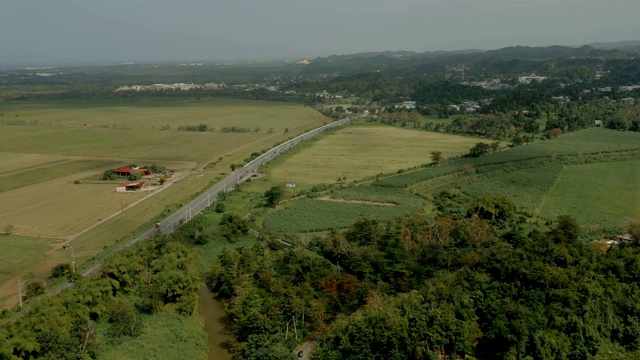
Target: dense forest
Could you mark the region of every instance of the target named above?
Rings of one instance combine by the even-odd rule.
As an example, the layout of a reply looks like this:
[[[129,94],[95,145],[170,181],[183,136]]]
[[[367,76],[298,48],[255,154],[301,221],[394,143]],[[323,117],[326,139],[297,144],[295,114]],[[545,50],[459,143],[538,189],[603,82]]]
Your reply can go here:
[[[429,216],[418,213],[386,223],[360,219],[342,234],[334,232],[313,242],[308,249],[288,248],[269,242],[238,250],[226,248],[214,269],[212,286],[227,303],[232,328],[237,340],[238,358],[280,359],[286,342],[274,344],[268,351],[259,351],[274,330],[294,317],[305,320],[298,325],[309,331],[318,331],[318,348],[314,352],[314,359],[574,359],[636,358],[640,353],[640,309],[634,300],[640,295],[639,249],[634,245],[622,245],[604,253],[578,240],[580,228],[570,216],[561,216],[550,225],[531,223],[505,198],[489,198],[455,204],[456,211],[450,211],[454,198],[444,192],[435,200],[447,215]]]

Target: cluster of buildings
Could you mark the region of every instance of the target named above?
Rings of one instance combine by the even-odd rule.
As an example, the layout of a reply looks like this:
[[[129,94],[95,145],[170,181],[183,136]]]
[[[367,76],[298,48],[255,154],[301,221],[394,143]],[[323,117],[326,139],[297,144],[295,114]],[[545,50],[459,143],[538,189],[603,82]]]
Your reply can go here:
[[[483,106],[489,105],[493,99],[486,99],[478,101],[464,101],[459,104],[453,104],[448,106],[449,110],[459,111],[457,112],[463,111],[468,113],[478,111]]]
[[[605,251],[609,250],[613,246],[622,243],[630,244],[636,242],[633,236],[629,234],[622,234],[624,235],[619,235],[614,239],[606,239],[596,240],[595,243],[600,250]]]
[[[467,82],[462,82],[461,85],[476,86],[481,87],[488,90],[501,90],[513,88],[511,85],[502,83],[500,79],[494,79],[490,80],[483,81]]]
[[[541,82],[547,79],[548,78],[544,76],[540,76],[532,75],[531,76],[527,76],[519,77],[518,79],[519,83],[524,84],[530,84],[533,82]]]
[[[142,85],[123,86],[116,89],[115,92],[128,91],[152,91],[175,90],[180,90],[185,91],[194,89],[213,90],[217,90],[225,88],[225,83],[216,84],[218,83],[197,84],[191,83],[176,83],[174,84],[164,84]]]

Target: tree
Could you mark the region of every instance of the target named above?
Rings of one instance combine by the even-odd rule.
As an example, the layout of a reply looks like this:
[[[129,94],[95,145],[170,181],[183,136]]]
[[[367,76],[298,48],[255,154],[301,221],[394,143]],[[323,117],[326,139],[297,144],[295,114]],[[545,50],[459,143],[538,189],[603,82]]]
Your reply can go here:
[[[65,275],[69,273],[71,273],[71,266],[67,263],[62,263],[53,267],[51,271],[51,278],[57,278]]]
[[[208,128],[208,125],[206,124],[199,124],[197,130],[200,132],[206,132]]]
[[[476,200],[467,212],[467,216],[470,217],[476,216],[481,219],[492,221],[502,221],[510,219],[514,216],[516,208],[512,201],[504,197],[487,197]]]
[[[283,199],[284,193],[282,187],[278,186],[274,186],[267,190],[264,195],[267,207],[271,207],[272,208],[276,207],[278,203]]]
[[[500,142],[496,141],[497,142],[492,142],[490,145],[491,151],[492,149],[492,153],[496,153],[500,148]]]
[[[12,235],[15,228],[13,225],[9,224],[4,227],[5,233],[7,235]]]
[[[223,215],[223,216],[220,222],[221,228],[220,232],[223,237],[230,241],[234,241],[239,237],[248,233],[249,227],[246,221],[236,215],[227,213]]]
[[[142,331],[142,319],[137,314],[134,308],[130,305],[122,300],[116,300],[108,314],[110,326],[108,332],[109,336],[113,338],[117,338],[125,336],[138,336]]]
[[[572,216],[566,215],[560,215],[557,219],[557,223],[556,227],[551,229],[548,234],[553,241],[557,243],[568,243],[577,241],[577,240],[581,233],[580,227],[576,220]]]
[[[486,154],[489,151],[490,145],[483,142],[477,142],[475,146],[470,149],[468,156],[473,157],[479,157]]]
[[[522,145],[524,142],[524,141],[523,137],[519,135],[515,135],[512,139],[512,141],[513,145],[517,147],[518,146]]]
[[[143,173],[139,171],[132,171],[129,176],[128,178],[130,181],[134,181],[142,179]]]
[[[34,297],[43,294],[45,289],[44,283],[39,281],[32,281],[27,284],[26,289],[26,293],[28,297]]]
[[[118,178],[119,177],[114,169],[108,169],[110,170],[106,170],[103,174],[102,180],[114,180]]]
[[[636,220],[631,220],[627,225],[626,229],[629,234],[633,237],[634,242],[638,243],[639,241],[640,243],[640,221]]]
[[[432,151],[431,154],[432,165],[436,165],[440,164],[443,159],[443,155],[441,151]]]

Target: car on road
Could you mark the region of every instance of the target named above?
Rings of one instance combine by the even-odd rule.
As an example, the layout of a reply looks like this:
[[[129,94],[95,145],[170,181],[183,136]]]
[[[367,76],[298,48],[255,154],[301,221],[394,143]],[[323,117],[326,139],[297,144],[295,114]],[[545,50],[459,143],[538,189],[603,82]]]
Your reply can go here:
[[[300,358],[304,356],[304,350],[303,352],[302,350],[298,352],[297,356]]]

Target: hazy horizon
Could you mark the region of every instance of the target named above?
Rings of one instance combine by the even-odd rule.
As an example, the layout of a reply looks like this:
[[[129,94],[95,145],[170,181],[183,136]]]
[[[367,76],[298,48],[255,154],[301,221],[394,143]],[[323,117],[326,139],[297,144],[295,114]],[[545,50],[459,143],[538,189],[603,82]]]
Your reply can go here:
[[[0,31],[5,35],[0,40],[0,65],[24,66],[113,64],[127,62],[168,62],[303,58],[374,51],[429,51],[475,49],[495,49],[508,46],[545,46],[554,45],[577,46],[597,42],[611,42],[631,40],[640,33],[640,24],[635,17],[640,11],[640,2],[624,0],[605,2],[590,0],[398,0],[393,2],[380,0],[327,0],[320,2],[305,0],[224,0],[213,3],[202,0],[185,0],[179,3],[167,0],[88,0],[31,1],[4,0],[0,5]]]

